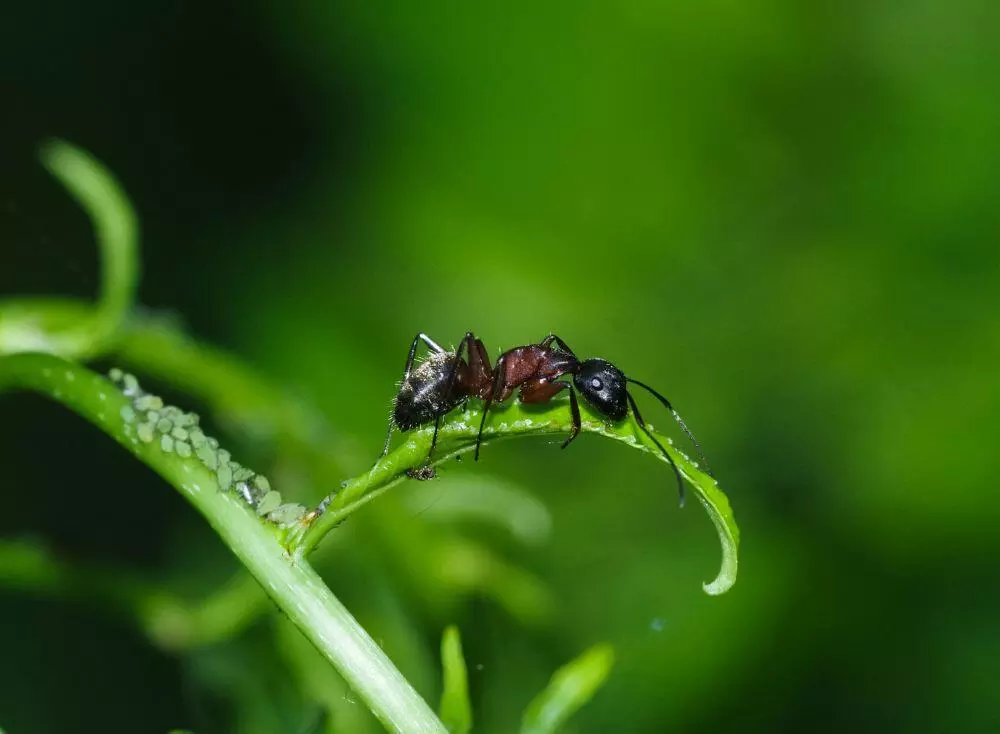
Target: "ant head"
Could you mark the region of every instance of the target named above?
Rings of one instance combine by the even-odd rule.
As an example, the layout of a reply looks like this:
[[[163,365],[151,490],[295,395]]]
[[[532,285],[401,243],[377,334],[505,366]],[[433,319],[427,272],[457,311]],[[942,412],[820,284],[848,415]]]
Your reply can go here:
[[[628,415],[626,376],[616,367],[603,359],[589,359],[580,363],[573,376],[574,387],[582,394],[586,401],[603,415],[614,421],[622,420]]]

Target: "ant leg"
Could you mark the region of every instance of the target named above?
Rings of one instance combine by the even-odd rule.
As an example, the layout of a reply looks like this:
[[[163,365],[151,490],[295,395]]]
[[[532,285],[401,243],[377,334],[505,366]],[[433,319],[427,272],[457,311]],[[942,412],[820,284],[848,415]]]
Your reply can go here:
[[[452,365],[450,373],[447,394],[452,395],[456,383],[459,372],[459,368],[462,361],[462,352],[464,348],[469,355],[470,346],[468,345],[477,341],[471,331],[466,333],[455,354],[455,359]],[[441,421],[443,416],[439,414],[435,420],[434,431],[430,448],[424,464],[429,464],[433,455],[437,440]]]
[[[416,335],[413,340],[409,349],[408,356],[404,370],[404,382],[409,378],[415,358],[416,351],[420,341],[423,341],[430,350],[435,353],[442,353],[446,351],[428,336],[421,332]]]
[[[502,355],[499,359],[494,369],[491,389],[489,395],[484,402],[483,413],[476,441],[474,460],[478,461],[483,431],[488,414],[495,397],[502,394],[506,391],[506,387],[503,383],[505,379],[506,356]]]
[[[439,353],[446,351],[428,336],[421,332],[416,335],[413,340],[409,349],[408,355],[404,369],[404,373],[402,383],[404,383],[409,379],[415,358],[416,351],[420,342],[423,341],[432,352]],[[391,417],[382,454],[383,457],[388,454],[394,425]]]
[[[561,350],[573,356],[576,356],[572,349],[559,337],[553,333],[549,333],[538,345],[547,349],[554,341]]]
[[[565,448],[579,435],[582,425],[578,402],[575,391],[569,383],[558,381],[549,382],[536,381],[525,384],[521,387],[519,395],[521,402],[527,404],[547,402],[564,389],[570,389],[570,405],[573,424],[569,436],[560,447]]]
[[[678,486],[680,507],[683,507],[685,502],[685,490],[683,477],[677,465],[673,459],[663,446],[647,428],[642,418],[637,405],[630,393],[626,393],[630,405],[637,422],[646,435],[650,438],[659,449],[674,471]]]
[[[570,394],[570,404],[572,420],[573,421],[570,435],[560,447],[564,450],[579,434],[582,427],[582,422],[576,392],[571,385],[569,388]]]
[[[481,347],[481,342],[474,336],[473,332],[468,331],[463,338],[458,347],[455,353],[456,358],[453,364],[449,378],[447,394],[452,395],[456,384],[459,380],[460,366],[463,362],[463,349],[465,352],[469,367],[473,364],[477,344]]]
[[[381,456],[384,457],[388,454],[391,442],[392,435],[394,427],[395,427],[394,422],[390,416],[390,419],[388,429],[384,445],[383,451]]]
[[[436,445],[442,415],[438,415],[435,420],[433,437],[432,438],[432,442],[427,456],[425,460],[425,465],[429,465]]]
[[[538,404],[550,401],[556,395],[564,389],[570,388],[570,384],[565,382],[557,381],[533,380],[523,384],[519,391],[519,398],[523,404]]]
[[[468,348],[469,359],[468,363],[469,369],[468,378],[464,386],[470,395],[484,400],[488,398],[492,383],[492,368],[488,353],[482,341],[476,337],[470,344]]]

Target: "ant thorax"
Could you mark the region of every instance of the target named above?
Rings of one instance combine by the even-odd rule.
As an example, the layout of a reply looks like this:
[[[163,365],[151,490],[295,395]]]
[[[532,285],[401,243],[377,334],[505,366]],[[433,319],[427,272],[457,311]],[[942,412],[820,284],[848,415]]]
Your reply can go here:
[[[454,389],[456,381],[453,377],[453,369],[461,370],[464,366],[455,353],[444,352],[431,354],[414,368],[406,379],[401,383],[393,405],[393,422],[403,432],[434,420],[459,405],[464,400],[462,392]]]

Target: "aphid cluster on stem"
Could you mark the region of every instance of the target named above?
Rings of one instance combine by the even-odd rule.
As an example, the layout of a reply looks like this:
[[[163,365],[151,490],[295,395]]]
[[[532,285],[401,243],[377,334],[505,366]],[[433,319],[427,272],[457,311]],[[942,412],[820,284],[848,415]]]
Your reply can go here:
[[[213,473],[220,488],[235,493],[260,516],[281,527],[291,527],[305,515],[305,507],[294,503],[283,503],[279,492],[272,490],[266,477],[235,462],[228,451],[220,447],[219,442],[202,431],[198,415],[164,403],[161,397],[144,392],[134,376],[116,368],[109,371],[109,377],[131,401],[130,405],[121,409],[121,417],[125,423],[124,432],[133,442],[156,443],[164,453],[176,453],[182,459],[195,459]]]
[[[423,333],[417,334],[411,345],[397,394],[382,455],[388,453],[393,428],[405,431],[434,422],[434,432],[425,467],[409,472],[410,477],[427,480],[435,475],[430,465],[443,416],[475,397],[485,402],[475,450],[477,461],[487,415],[494,404],[505,402],[516,390],[522,403],[543,403],[568,390],[572,421],[570,433],[562,445],[563,449],[576,438],[582,426],[577,393],[597,412],[610,422],[621,422],[631,412],[640,428],[658,448],[674,471],[682,506],[684,501],[684,480],[680,470],[669,453],[647,427],[628,385],[633,384],[649,392],[661,402],[696,448],[705,471],[712,474],[699,444],[681,417],[665,397],[643,382],[627,377],[619,368],[606,360],[597,358],[581,360],[559,335],[550,334],[536,344],[523,345],[503,352],[492,367],[484,344],[471,332],[467,332],[456,351],[447,351]],[[415,356],[421,341],[431,352],[425,360],[415,364]]]

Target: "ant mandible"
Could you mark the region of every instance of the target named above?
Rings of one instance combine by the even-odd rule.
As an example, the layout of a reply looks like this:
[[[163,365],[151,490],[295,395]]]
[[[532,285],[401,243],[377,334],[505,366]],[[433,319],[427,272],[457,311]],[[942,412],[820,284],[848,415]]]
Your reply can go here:
[[[417,335],[411,345],[402,381],[395,400],[383,456],[388,452],[393,427],[406,431],[434,420],[435,428],[428,457],[428,465],[436,444],[441,417],[473,397],[486,401],[474,451],[477,462],[487,415],[494,402],[504,402],[517,390],[522,403],[545,403],[564,390],[569,390],[572,425],[570,434],[560,447],[565,448],[579,435],[582,425],[576,391],[580,392],[588,404],[611,422],[621,421],[627,416],[630,407],[638,425],[659,449],[674,471],[682,507],[685,499],[683,476],[674,460],[648,428],[627,385],[631,383],[648,391],[664,405],[695,447],[706,471],[712,473],[698,441],[668,400],[647,384],[628,377],[610,362],[597,358],[580,360],[564,340],[552,333],[537,344],[516,347],[501,354],[492,370],[487,352],[482,342],[471,331],[466,334],[457,350],[449,353],[423,333]],[[414,368],[415,351],[422,340],[432,352],[430,356]],[[433,470],[420,470],[410,475],[424,479],[433,477]],[[573,377],[571,382],[559,380],[565,376]]]

